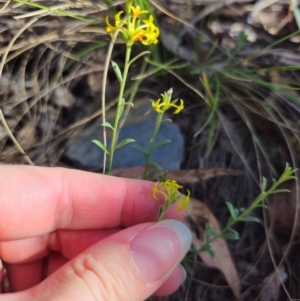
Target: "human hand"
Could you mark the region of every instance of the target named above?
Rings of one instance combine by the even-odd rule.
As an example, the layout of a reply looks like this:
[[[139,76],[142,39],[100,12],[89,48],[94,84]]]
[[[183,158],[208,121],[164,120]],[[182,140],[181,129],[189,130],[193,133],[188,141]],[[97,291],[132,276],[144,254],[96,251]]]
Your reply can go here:
[[[6,264],[12,293],[0,295],[2,301],[62,300],[67,301],[102,300],[141,301],[153,294],[164,295],[174,292],[184,279],[184,271],[179,262],[189,249],[191,242],[191,233],[179,220],[183,220],[186,211],[177,212],[175,203],[166,215],[167,220],[155,224],[160,203],[153,199],[151,191],[153,183],[147,181],[124,179],[67,169],[8,165],[1,165],[0,173],[0,257]]]

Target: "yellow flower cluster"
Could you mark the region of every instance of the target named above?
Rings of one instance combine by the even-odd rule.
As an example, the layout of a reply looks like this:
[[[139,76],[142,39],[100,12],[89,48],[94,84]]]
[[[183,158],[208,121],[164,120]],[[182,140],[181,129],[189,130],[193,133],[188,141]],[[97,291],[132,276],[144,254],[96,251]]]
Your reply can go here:
[[[175,109],[174,113],[177,114],[181,112],[184,108],[184,103],[182,99],[179,100],[181,104],[177,104],[178,102],[178,99],[172,100],[171,99],[172,90],[171,90],[160,95],[163,97],[158,99],[154,102],[153,100],[152,105],[152,106],[157,113],[163,113],[167,110],[173,107]]]
[[[157,200],[157,194],[159,194],[163,195],[164,199],[164,203],[167,203],[168,205],[169,206],[175,203],[179,204],[178,205],[178,211],[184,210],[188,210],[189,209],[190,197],[190,192],[188,189],[188,195],[185,196],[178,192],[178,189],[182,188],[182,186],[178,184],[175,180],[167,180],[164,182],[156,182],[153,187],[152,189],[152,193],[153,197]]]
[[[116,31],[120,31],[125,41],[128,45],[131,45],[138,41],[145,45],[155,44],[158,42],[159,30],[157,26],[155,26],[153,16],[150,14],[148,19],[142,19],[141,15],[150,13],[145,10],[141,10],[140,6],[135,7],[131,5],[130,7],[131,13],[130,15],[123,18],[120,16],[125,12],[123,11],[118,12],[114,17],[115,25],[110,24],[108,16],[106,19],[106,23],[107,25],[106,30],[114,39],[114,34]]]

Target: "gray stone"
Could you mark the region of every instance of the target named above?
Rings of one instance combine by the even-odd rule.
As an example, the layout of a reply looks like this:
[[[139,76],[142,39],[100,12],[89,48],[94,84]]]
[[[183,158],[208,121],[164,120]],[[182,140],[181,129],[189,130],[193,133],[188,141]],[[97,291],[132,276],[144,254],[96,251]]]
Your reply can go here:
[[[114,156],[114,168],[142,166],[145,164],[144,155],[132,146],[136,144],[148,148],[154,129],[157,113],[152,109],[150,101],[139,101],[130,111],[125,123],[120,132],[118,141],[128,138],[132,138],[136,141],[116,150]],[[98,146],[91,142],[93,139],[103,141],[101,121],[99,119],[99,123],[85,130],[76,137],[71,140],[65,153],[65,157],[77,164],[83,168],[88,169],[98,168],[103,166],[103,152]],[[153,153],[151,161],[158,163],[165,169],[179,169],[183,153],[183,138],[178,127],[174,123],[168,122],[163,122],[157,136],[157,142],[167,139],[171,140],[171,143],[168,143],[156,149]],[[107,129],[108,135],[111,129]],[[108,144],[111,143],[108,136]],[[111,124],[114,121],[110,120]]]

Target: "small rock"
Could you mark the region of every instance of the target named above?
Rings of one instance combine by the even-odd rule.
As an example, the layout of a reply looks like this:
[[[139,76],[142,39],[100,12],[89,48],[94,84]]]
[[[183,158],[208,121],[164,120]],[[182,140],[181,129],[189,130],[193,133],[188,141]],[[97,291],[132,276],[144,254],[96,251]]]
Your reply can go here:
[[[127,167],[143,166],[145,162],[143,154],[132,146],[139,145],[148,148],[153,132],[157,113],[151,108],[151,104],[148,100],[138,101],[130,111],[125,123],[120,132],[118,141],[128,138],[132,138],[136,141],[129,144],[115,151],[114,158],[114,168]],[[103,151],[91,141],[95,139],[103,142],[101,120],[99,123],[85,130],[76,137],[71,139],[64,155],[66,159],[70,160],[78,166],[85,169],[103,168]],[[182,158],[184,145],[183,138],[176,124],[169,122],[163,122],[157,136],[157,142],[167,139],[172,141],[160,147],[154,151],[150,161],[158,163],[165,169],[179,169]],[[109,146],[111,131],[107,129],[108,139]],[[111,124],[114,121],[110,120]]]

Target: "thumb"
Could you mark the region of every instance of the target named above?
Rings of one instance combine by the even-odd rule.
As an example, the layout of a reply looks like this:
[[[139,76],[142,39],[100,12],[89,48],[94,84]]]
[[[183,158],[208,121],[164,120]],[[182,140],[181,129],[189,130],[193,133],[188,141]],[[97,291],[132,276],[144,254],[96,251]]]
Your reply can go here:
[[[189,249],[192,239],[191,233],[183,223],[173,220],[165,220],[155,224],[153,223],[142,224],[131,227],[117,233],[92,246],[69,262],[40,284],[28,290],[22,292],[4,295],[3,301],[29,300],[82,301],[88,300],[131,301],[141,301],[146,299],[161,287],[171,275]]]

